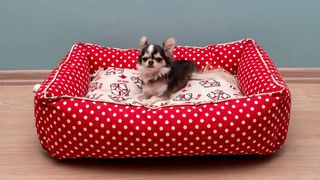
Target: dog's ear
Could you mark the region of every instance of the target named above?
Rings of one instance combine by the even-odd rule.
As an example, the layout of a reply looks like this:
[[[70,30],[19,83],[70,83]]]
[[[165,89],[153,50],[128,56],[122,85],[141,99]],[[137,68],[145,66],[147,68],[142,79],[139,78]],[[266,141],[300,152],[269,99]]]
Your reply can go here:
[[[142,36],[140,39],[140,47],[143,48],[147,46],[148,44],[148,40],[146,36]]]
[[[164,49],[166,52],[167,53],[171,53],[172,51],[176,46],[176,40],[174,38],[170,38],[166,40],[163,44]]]

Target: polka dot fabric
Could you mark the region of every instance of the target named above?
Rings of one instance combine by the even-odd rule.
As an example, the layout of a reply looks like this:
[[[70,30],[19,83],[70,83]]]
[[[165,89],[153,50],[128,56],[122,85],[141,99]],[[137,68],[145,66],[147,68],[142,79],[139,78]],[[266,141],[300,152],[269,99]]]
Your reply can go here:
[[[89,75],[90,70],[88,64],[89,64],[87,59],[85,46],[82,42],[74,45],[69,53],[64,57],[60,63],[52,72],[42,84],[36,95],[36,98],[43,99],[52,99],[57,98],[63,96],[70,96],[81,97],[85,95],[90,78],[90,73]]]
[[[180,106],[164,107],[156,110],[140,107],[114,104],[83,99],[89,82],[89,78],[98,68],[114,67],[135,68],[136,60],[140,50],[130,49],[124,50],[83,43],[76,43],[43,83],[35,96],[35,112],[37,132],[42,147],[56,158],[80,158],[84,157],[105,158],[178,156],[229,154],[271,154],[281,148],[286,138],[289,123],[291,99],[289,90],[268,55],[251,39],[244,39],[232,43],[212,45],[202,48],[181,46],[174,49],[174,56],[176,60],[185,59],[196,62],[199,68],[205,68],[222,67],[234,74],[237,75],[242,92],[247,96],[245,98],[216,103],[194,106]]]

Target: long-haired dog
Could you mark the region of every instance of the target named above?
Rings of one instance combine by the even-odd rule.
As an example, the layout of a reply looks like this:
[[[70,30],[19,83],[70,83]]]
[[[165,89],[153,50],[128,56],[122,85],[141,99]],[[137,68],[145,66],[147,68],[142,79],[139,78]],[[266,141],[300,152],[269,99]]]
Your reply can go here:
[[[218,76],[222,76],[234,81],[233,76],[223,70],[219,69],[213,70],[206,72],[199,72],[193,62],[185,60],[173,61],[172,51],[176,46],[176,42],[174,38],[170,38],[164,42],[162,46],[155,44],[149,44],[147,39],[144,35],[140,40],[141,52],[138,59],[137,69],[142,79],[143,85],[143,90],[142,94],[139,98],[149,99],[144,105],[150,105],[158,101],[169,99],[172,94],[180,90],[186,86],[189,79],[210,79],[215,78]]]

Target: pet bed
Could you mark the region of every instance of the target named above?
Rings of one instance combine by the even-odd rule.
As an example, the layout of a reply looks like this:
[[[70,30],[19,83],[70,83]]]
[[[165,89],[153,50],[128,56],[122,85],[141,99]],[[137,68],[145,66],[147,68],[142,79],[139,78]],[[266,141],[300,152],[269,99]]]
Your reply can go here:
[[[289,90],[269,57],[260,46],[251,39],[243,39],[238,41],[224,44],[214,44],[203,47],[178,46],[173,51],[175,60],[186,59],[195,62],[199,69],[220,67],[237,76],[239,87],[243,95],[222,101],[201,104],[190,104],[165,106],[155,109],[139,106],[101,101],[85,95],[90,91],[91,78],[99,69],[118,68],[135,69],[139,49],[120,49],[84,43],[76,43],[57,66],[44,81],[36,93],[34,100],[35,123],[38,137],[43,148],[51,155],[59,159],[88,157],[103,158],[178,156],[226,154],[270,154],[274,153],[283,146],[287,134],[289,121],[291,100]]]

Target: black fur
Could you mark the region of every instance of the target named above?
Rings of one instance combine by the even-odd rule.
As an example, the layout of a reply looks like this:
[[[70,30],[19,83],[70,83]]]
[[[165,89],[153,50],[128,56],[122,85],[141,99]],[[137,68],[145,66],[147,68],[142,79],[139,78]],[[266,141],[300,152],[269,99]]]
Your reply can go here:
[[[172,62],[171,67],[171,69],[168,75],[168,84],[167,93],[171,93],[170,94],[178,91],[186,86],[188,81],[191,77],[192,73],[196,71],[196,67],[194,63],[186,60],[178,60],[180,61],[176,61]]]

